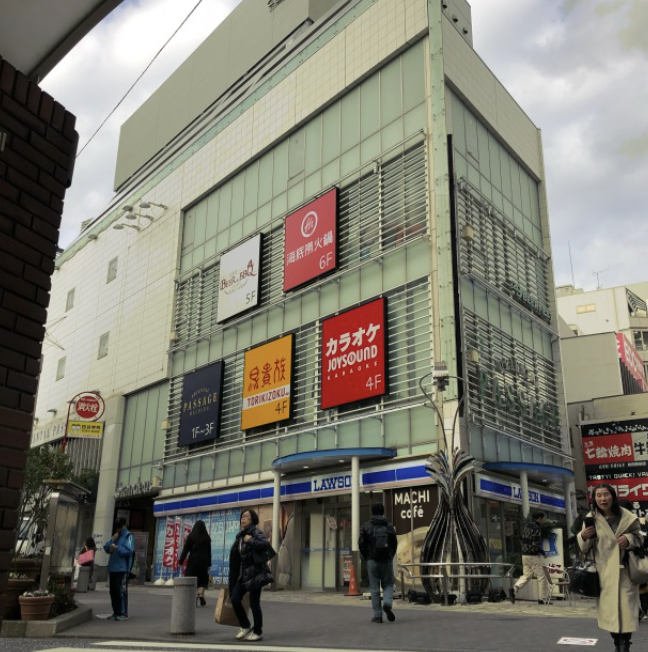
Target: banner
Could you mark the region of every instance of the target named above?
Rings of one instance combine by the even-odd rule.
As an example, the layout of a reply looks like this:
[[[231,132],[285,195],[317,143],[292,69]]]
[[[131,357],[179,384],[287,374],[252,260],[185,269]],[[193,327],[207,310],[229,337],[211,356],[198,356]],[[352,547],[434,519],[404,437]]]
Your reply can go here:
[[[633,509],[638,516],[648,516],[648,419],[633,419],[593,424],[581,423],[581,430],[584,462],[588,490],[605,481],[616,488],[619,499],[627,499],[633,503]]]
[[[386,303],[383,297],[323,321],[322,326],[321,408],[325,409],[385,394],[387,390],[386,384],[385,345],[385,315]]]
[[[67,434],[68,438],[79,438],[98,439],[102,437],[104,428],[104,422],[73,421],[69,421],[68,424]]]
[[[337,264],[337,188],[333,188],[325,194],[287,217],[285,223],[284,291],[297,287],[336,268]]]
[[[178,439],[178,446],[186,446],[216,439],[219,434],[224,361],[218,361],[184,376],[183,382],[182,399]]]
[[[643,392],[648,392],[648,388],[643,361],[637,352],[635,348],[629,341],[623,333],[616,333],[617,349],[618,354],[621,361],[636,381],[638,385]]]
[[[243,430],[288,419],[291,415],[291,400],[293,335],[289,334],[283,337],[245,352],[243,398],[241,425]]]

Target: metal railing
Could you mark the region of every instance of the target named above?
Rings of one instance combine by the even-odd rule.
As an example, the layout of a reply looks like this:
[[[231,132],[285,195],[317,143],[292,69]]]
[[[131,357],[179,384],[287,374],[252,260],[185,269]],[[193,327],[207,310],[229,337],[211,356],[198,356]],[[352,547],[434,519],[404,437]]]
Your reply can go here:
[[[449,605],[448,594],[449,580],[485,580],[492,581],[493,579],[508,580],[509,584],[509,590],[513,588],[514,582],[513,571],[516,564],[494,562],[431,562],[429,563],[418,563],[398,564],[398,571],[400,576],[402,599],[405,600],[405,574],[409,580],[440,580],[445,607]],[[505,572],[497,573],[470,572],[485,568],[493,569],[498,568]],[[411,571],[416,567],[422,570],[417,574]],[[430,572],[424,573],[427,568]]]

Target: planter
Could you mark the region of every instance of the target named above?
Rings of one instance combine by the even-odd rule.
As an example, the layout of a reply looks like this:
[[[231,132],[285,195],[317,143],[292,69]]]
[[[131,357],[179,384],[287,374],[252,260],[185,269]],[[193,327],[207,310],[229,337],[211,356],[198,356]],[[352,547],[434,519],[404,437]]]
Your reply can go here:
[[[3,620],[20,620],[20,607],[18,599],[24,592],[34,588],[34,580],[28,579],[15,579],[9,578],[5,596],[5,603],[3,611]]]
[[[38,579],[41,571],[43,559],[40,557],[31,558],[27,557],[15,557],[11,563],[11,570],[17,573],[23,574],[35,581]]]
[[[21,620],[26,621],[45,620],[49,619],[51,609],[55,596],[26,597],[21,595],[18,599],[20,604],[21,616]]]

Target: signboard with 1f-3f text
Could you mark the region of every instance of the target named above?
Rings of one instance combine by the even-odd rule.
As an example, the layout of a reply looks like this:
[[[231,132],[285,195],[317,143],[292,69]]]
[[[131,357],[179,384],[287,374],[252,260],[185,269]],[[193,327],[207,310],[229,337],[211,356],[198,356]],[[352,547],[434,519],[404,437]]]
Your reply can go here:
[[[290,334],[252,349],[245,353],[243,388],[243,403],[240,427],[244,430],[288,419],[291,415],[291,391],[292,375],[293,335]]]
[[[297,287],[336,268],[337,264],[337,187],[288,216],[285,221],[284,291]]]
[[[221,398],[223,379],[223,361],[218,361],[186,375],[183,380],[182,401],[178,439],[178,446],[186,446],[216,439],[219,433],[220,421]]]
[[[386,383],[385,344],[385,298],[380,298],[323,321],[322,330],[321,408],[325,409],[385,394],[387,390]]]

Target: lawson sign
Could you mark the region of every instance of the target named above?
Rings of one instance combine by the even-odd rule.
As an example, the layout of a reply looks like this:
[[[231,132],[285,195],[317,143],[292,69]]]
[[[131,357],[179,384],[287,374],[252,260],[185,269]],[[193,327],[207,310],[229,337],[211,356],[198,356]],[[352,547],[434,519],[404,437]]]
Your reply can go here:
[[[497,477],[476,473],[476,486],[475,495],[483,497],[491,497],[506,502],[522,504],[522,490],[520,484]],[[531,506],[538,508],[542,507],[550,511],[565,513],[565,498],[555,493],[529,488],[529,502]]]

